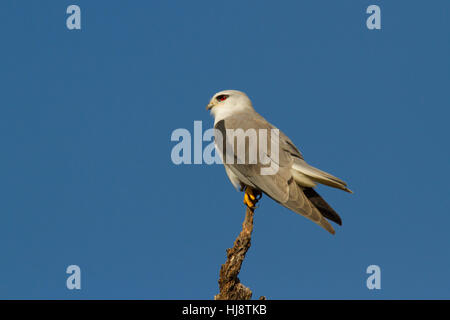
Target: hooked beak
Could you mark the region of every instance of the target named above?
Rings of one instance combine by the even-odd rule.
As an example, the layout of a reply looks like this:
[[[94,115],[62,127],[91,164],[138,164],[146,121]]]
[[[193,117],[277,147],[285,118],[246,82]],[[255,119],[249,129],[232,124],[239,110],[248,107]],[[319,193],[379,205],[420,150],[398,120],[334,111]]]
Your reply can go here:
[[[214,106],[214,104],[213,103],[209,103],[206,107],[206,110],[209,110],[213,108]]]

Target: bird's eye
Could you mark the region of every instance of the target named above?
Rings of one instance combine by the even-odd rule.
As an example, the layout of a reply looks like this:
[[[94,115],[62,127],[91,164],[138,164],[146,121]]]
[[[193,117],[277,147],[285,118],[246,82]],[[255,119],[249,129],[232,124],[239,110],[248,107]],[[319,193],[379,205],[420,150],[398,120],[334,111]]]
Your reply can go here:
[[[230,96],[228,95],[224,95],[226,94],[217,96],[216,100],[217,98],[217,101],[221,102],[219,101],[224,101]]]

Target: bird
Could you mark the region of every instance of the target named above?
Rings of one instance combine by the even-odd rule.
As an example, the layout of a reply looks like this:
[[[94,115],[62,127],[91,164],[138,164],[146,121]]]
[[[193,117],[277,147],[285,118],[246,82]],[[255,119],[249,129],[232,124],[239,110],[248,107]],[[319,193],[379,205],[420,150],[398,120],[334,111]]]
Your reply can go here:
[[[347,186],[346,182],[326,172],[307,164],[302,154],[292,141],[280,130],[269,122],[255,110],[249,97],[243,92],[236,90],[223,90],[213,95],[206,108],[214,118],[214,142],[216,151],[222,160],[227,176],[234,187],[244,193],[244,204],[248,207],[253,209],[264,194],[283,206],[311,220],[332,234],[336,232],[328,220],[342,226],[342,220],[332,207],[320,196],[314,188],[319,184],[339,189],[349,193],[353,193]],[[279,168],[272,174],[261,174],[261,170],[268,167],[268,163],[258,157],[254,162],[247,161],[251,158],[247,154],[244,159],[237,154],[236,141],[228,138],[227,133],[231,132],[243,134],[249,130],[266,130],[266,136],[257,134],[256,153],[261,152],[261,142],[266,142],[267,146],[277,137],[277,144],[275,148],[264,150],[266,155]],[[251,151],[249,134],[245,139],[245,152]],[[278,152],[278,159],[273,158],[274,150]],[[227,158],[230,153],[231,161]],[[239,139],[237,134],[233,138]]]

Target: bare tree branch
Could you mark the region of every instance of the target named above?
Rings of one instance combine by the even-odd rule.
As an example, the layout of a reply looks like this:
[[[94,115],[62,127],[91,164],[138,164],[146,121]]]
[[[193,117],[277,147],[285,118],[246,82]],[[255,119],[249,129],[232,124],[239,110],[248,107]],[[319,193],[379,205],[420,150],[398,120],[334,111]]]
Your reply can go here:
[[[227,249],[227,260],[221,267],[220,272],[220,276],[218,281],[219,285],[220,293],[213,298],[216,300],[250,300],[252,296],[252,291],[241,283],[238,277],[240,270],[246,254],[251,245],[251,236],[253,229],[253,225],[254,209],[247,207],[244,221],[242,226],[242,230],[236,239],[232,248]]]

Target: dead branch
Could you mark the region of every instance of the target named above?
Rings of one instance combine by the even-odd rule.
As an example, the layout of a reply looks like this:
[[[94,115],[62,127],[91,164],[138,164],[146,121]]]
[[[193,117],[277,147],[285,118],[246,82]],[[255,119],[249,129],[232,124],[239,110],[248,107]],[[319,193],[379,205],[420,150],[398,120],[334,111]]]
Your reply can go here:
[[[253,229],[253,225],[254,209],[247,207],[244,221],[242,226],[242,230],[236,239],[232,248],[227,249],[227,260],[221,267],[220,272],[220,276],[218,281],[219,285],[220,293],[213,298],[216,300],[250,300],[252,296],[252,291],[241,283],[238,277],[240,270],[246,254],[251,245],[251,236]]]

